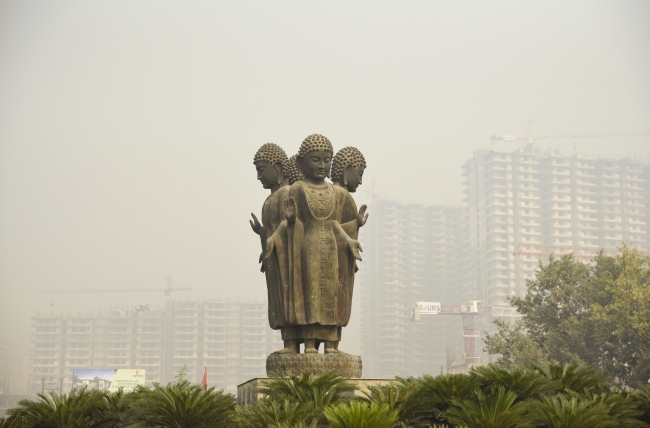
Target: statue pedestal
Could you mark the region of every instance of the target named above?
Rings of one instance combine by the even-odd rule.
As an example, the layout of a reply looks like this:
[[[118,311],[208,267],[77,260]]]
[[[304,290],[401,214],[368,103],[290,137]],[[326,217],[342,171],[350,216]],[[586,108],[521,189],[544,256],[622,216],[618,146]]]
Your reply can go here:
[[[294,354],[272,354],[267,357],[266,364],[267,376],[273,373],[278,374],[287,374],[300,375],[304,373],[309,373],[317,375],[321,375],[327,372],[336,372],[346,378],[360,378],[362,373],[362,361],[360,356],[345,354],[313,354],[298,353]]]
[[[246,405],[263,398],[263,395],[256,392],[257,387],[262,386],[270,378],[266,377],[267,378],[254,378],[237,386],[237,400],[239,405],[242,406]],[[378,378],[376,379],[347,379],[348,382],[354,385],[356,389],[353,393],[349,393],[350,396],[359,397],[364,397],[364,391],[367,391],[367,387],[371,385],[376,385],[385,386],[397,381],[393,378]]]

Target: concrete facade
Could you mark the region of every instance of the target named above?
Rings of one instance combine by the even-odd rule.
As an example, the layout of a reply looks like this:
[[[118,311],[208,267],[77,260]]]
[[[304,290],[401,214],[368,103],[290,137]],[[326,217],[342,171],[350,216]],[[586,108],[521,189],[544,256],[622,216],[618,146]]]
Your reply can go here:
[[[170,302],[164,309],[140,312],[130,309],[114,310],[107,314],[69,315],[38,315],[32,318],[32,356],[30,374],[30,390],[40,392],[43,378],[62,378],[64,392],[71,388],[73,368],[145,368],[147,382],[170,382],[183,363],[188,365],[187,379],[200,384],[206,366],[208,370],[209,385],[235,392],[238,384],[248,379],[264,375],[266,358],[269,353],[282,347],[279,333],[268,328],[266,304],[218,301],[194,302]]]

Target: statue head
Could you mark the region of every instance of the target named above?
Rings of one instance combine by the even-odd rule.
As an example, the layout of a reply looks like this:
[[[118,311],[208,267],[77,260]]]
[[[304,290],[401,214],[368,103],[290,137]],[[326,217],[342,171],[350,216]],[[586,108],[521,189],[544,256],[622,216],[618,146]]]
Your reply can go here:
[[[301,144],[297,157],[297,165],[299,173],[307,180],[316,183],[322,183],[326,177],[329,177],[333,152],[333,148],[329,140],[325,137],[319,134],[311,134]]]
[[[289,180],[289,184],[292,184],[300,180],[300,177],[297,165],[297,154],[290,157],[286,165],[286,169],[285,174]]]
[[[288,161],[286,154],[281,147],[273,143],[266,143],[259,148],[254,157],[254,162],[257,172],[257,177],[260,181],[265,189],[269,189],[273,192],[286,183],[285,174],[285,166]]]
[[[347,189],[351,193],[356,192],[357,187],[362,184],[362,179],[366,164],[364,156],[357,148],[348,146],[340,150],[336,154],[333,159],[331,173],[332,177],[332,181]]]

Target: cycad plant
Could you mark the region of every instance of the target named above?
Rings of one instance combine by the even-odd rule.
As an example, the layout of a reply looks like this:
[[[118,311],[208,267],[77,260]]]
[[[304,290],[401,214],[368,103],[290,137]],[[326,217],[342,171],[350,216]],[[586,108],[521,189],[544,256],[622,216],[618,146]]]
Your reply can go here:
[[[621,427],[625,426],[620,422],[610,417],[607,406],[600,402],[591,398],[582,397],[577,394],[560,394],[556,396],[543,397],[538,401],[531,403],[530,410],[530,416],[537,422],[548,428],[598,428]]]
[[[418,382],[419,390],[413,399],[413,407],[417,409],[419,417],[427,421],[431,424],[441,424],[444,422],[439,416],[452,405],[453,400],[457,400],[470,399],[474,397],[474,391],[483,385],[483,380],[475,374],[441,374],[435,377],[428,375],[424,375],[419,378],[409,380]]]
[[[326,422],[322,412],[327,406],[342,401],[347,401],[352,397],[355,387],[347,382],[343,377],[335,373],[331,372],[320,375],[309,374],[295,375],[284,375],[274,374],[257,389],[257,393],[266,396],[262,400],[255,402],[237,410],[236,418],[239,426],[252,428],[292,426],[302,423],[308,425]]]
[[[338,374],[333,372],[329,372],[322,375],[307,374],[297,375],[282,375],[274,374],[257,389],[257,392],[264,395],[273,401],[282,401],[286,400],[298,402],[311,402],[317,407],[323,408],[332,403],[350,398],[355,390],[355,387]]]
[[[637,389],[631,396],[631,398],[635,404],[637,409],[642,413],[639,417],[639,419],[650,425],[650,385]]]
[[[389,428],[398,420],[399,416],[397,410],[392,410],[388,404],[379,404],[375,402],[352,401],[348,403],[339,403],[329,407],[324,410],[324,415],[329,422],[332,428]]]
[[[235,422],[236,426],[240,428],[315,428],[319,420],[322,416],[323,409],[314,407],[313,403],[305,402],[304,403],[287,400],[280,401],[276,400],[263,399],[236,409]]]
[[[385,385],[369,385],[364,393],[366,400],[372,402],[382,405],[388,405],[390,409],[397,411],[400,423],[395,425],[401,427],[413,427],[422,426],[429,427],[428,418],[429,414],[422,414],[417,399],[420,389],[420,383],[398,378],[398,382]]]
[[[470,371],[482,379],[485,385],[484,389],[501,386],[507,390],[517,393],[517,401],[523,401],[527,399],[551,393],[557,390],[560,384],[558,380],[549,378],[538,371],[519,367],[515,367],[510,369],[506,369],[495,364],[488,364],[490,365],[473,367]]]
[[[97,428],[102,426],[101,422],[108,409],[104,400],[105,394],[97,390],[90,391],[85,389],[73,390],[68,394],[59,394],[52,392],[48,394],[38,394],[38,400],[21,400],[16,408],[10,409],[8,413],[9,417],[5,426],[14,427],[55,428]]]
[[[199,385],[191,385],[189,381],[181,380],[181,381],[164,385],[154,384],[152,389],[141,387],[137,388],[134,392],[126,395],[124,399],[129,408],[122,416],[122,420],[125,426],[142,427],[195,428],[212,428],[233,426],[233,419],[236,402],[233,396],[212,388],[205,390]]]
[[[120,420],[122,414],[127,410],[128,406],[123,398],[124,394],[123,389],[121,388],[116,392],[111,392],[105,393],[104,398],[106,408],[106,412],[101,417],[99,421],[98,428],[118,428],[122,427]]]
[[[589,365],[563,364],[565,365],[551,364],[543,366],[539,365],[532,365],[531,368],[537,371],[549,379],[555,379],[558,383],[558,392],[563,391],[574,391],[578,392],[589,391],[594,393],[608,391],[612,383],[610,378],[594,367]]]
[[[525,428],[534,427],[529,417],[526,416],[526,403],[522,402],[515,404],[517,394],[502,387],[490,389],[488,394],[477,388],[474,399],[452,399],[452,406],[441,416],[450,423],[460,426],[472,428]]]
[[[617,422],[619,427],[624,428],[641,428],[650,427],[649,425],[641,420],[643,412],[639,407],[637,403],[629,392],[612,388],[609,392],[597,394],[588,392],[578,397],[594,401],[594,404],[603,405],[607,410],[609,418]],[[570,394],[577,395],[575,392]]]

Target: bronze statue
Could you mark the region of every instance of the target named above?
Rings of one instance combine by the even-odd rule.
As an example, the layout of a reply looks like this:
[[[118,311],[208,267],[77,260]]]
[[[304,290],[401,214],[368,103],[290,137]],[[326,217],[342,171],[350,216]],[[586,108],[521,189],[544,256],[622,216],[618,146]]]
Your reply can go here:
[[[297,153],[289,158],[287,165],[287,172],[286,174],[289,180],[290,185],[301,179],[297,166]]]
[[[269,321],[272,328],[281,329],[285,347],[274,355],[298,354],[300,342],[305,344],[305,354],[318,354],[319,343],[324,343],[324,353],[332,355],[347,355],[338,350],[338,344],[341,339],[341,328],[347,325],[350,315],[356,260],[361,260],[361,247],[357,239],[359,228],[366,222],[365,205],[358,211],[351,195],[361,183],[366,163],[358,149],[347,147],[334,156],[333,184],[326,181],[330,174],[334,151],[328,139],[322,135],[314,134],[307,137],[301,145],[298,154],[287,160],[279,155],[263,155],[259,153],[279,153],[277,145],[271,150],[261,148],[255,158],[258,177],[264,186],[272,191],[262,210],[262,226],[255,219],[250,224],[266,245],[263,263],[269,296]],[[360,374],[360,358],[354,357]]]
[[[335,154],[333,159],[331,173],[337,200],[337,208],[336,219],[350,238],[358,240],[359,228],[366,223],[368,216],[365,212],[367,208],[366,205],[362,205],[359,211],[354,200],[350,194],[356,192],[357,187],[362,184],[362,177],[366,166],[365,159],[359,150],[353,147],[345,147]],[[339,288],[339,300],[340,316],[345,326],[348,322],[351,314],[352,300],[354,285],[354,274],[358,269],[356,261],[348,252],[338,251],[339,281],[343,286]],[[339,239],[337,245],[345,244]]]
[[[284,219],[284,210],[288,194],[288,180],[285,176],[286,165],[288,161],[287,157],[283,149],[274,143],[266,143],[255,153],[254,162],[257,173],[257,177],[265,189],[269,189],[271,193],[264,202],[262,209],[262,224],[260,224],[256,216],[252,213],[253,220],[249,221],[254,232],[260,235],[262,250],[259,260],[262,264],[261,271],[265,273],[268,297],[268,317],[271,328],[276,329],[282,328],[284,322],[282,306],[283,297],[283,286],[287,273],[278,265],[277,260],[263,258],[267,240],[276,230]]]

